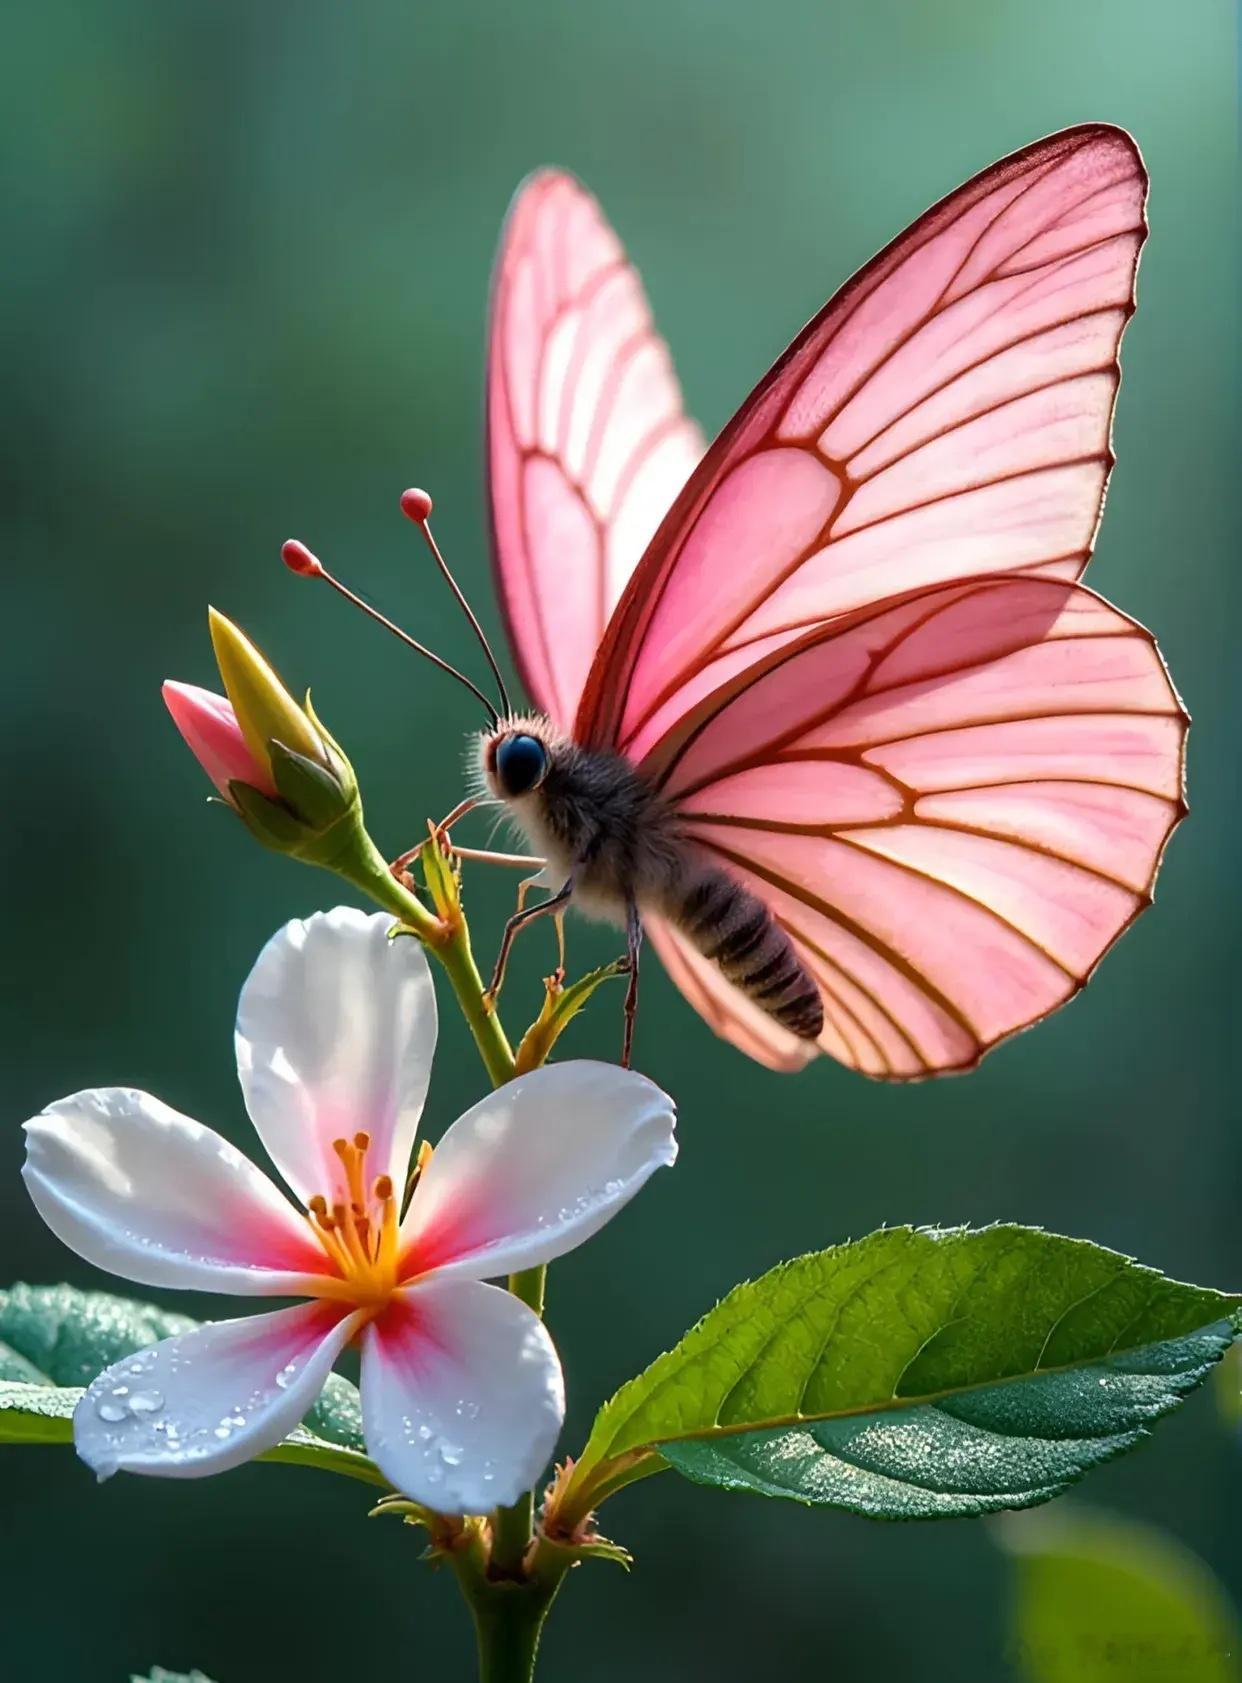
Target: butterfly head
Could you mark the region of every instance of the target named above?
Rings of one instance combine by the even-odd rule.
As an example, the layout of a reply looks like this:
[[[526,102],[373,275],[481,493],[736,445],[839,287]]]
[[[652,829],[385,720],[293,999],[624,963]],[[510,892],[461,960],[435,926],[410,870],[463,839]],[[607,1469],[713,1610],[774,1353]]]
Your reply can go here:
[[[535,791],[542,784],[552,762],[554,743],[546,722],[535,717],[508,718],[484,739],[482,759],[486,781],[492,793],[506,802],[516,800]]]

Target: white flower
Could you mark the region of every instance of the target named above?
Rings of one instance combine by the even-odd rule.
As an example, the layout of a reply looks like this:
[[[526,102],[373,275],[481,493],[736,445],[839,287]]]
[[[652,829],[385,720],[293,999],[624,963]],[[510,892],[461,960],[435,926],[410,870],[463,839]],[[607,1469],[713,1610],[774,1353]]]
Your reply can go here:
[[[25,1183],[50,1228],[86,1261],[143,1285],[310,1299],[292,1308],[207,1325],[115,1363],[87,1389],[74,1418],[77,1452],[102,1478],[118,1470],[191,1478],[228,1469],[275,1445],[308,1411],[342,1349],[360,1341],[363,1426],[369,1452],[395,1488],[440,1511],[481,1511],[513,1501],[547,1465],[564,1415],[563,1376],[545,1325],[518,1298],[483,1280],[549,1261],[577,1246],[611,1218],[676,1150],[672,1101],[644,1077],[610,1065],[574,1061],[522,1076],[487,1097],[448,1128],[401,1219],[402,1194],[437,1038],[434,994],[427,959],[414,939],[388,940],[391,918],[342,908],[287,925],[266,946],[241,992],[235,1041],[243,1096],[259,1136],[301,1208],[220,1135],[135,1089],[93,1089],[59,1101],[28,1123]]]

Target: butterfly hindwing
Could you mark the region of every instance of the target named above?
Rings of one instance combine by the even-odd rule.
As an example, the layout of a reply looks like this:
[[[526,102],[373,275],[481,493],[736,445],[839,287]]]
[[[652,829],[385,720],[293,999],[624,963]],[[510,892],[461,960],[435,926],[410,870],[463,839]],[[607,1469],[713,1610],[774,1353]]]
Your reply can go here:
[[[1102,955],[1147,904],[1164,843],[1182,815],[1183,710],[1149,634],[1089,590],[1051,580],[1000,576],[938,588],[812,633],[682,721],[650,757],[649,769],[697,842],[762,898],[793,939],[825,1002],[824,1050],[871,1075],[907,1078],[973,1065],[990,1045],[1052,1011],[1080,988]],[[730,1017],[720,979],[705,1017],[753,1052],[754,1030],[736,997]],[[780,1063],[781,1044],[770,1040],[764,1061]]]

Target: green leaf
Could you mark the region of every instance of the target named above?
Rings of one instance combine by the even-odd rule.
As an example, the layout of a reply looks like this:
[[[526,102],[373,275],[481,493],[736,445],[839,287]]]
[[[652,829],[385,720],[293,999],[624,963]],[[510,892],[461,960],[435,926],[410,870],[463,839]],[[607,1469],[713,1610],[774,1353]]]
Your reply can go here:
[[[15,1381],[37,1384],[46,1382],[46,1377],[36,1366],[6,1343],[0,1340],[0,1380]]]
[[[1242,1673],[1238,1659],[1242,1630],[1224,1589],[1204,1562],[1167,1534],[1140,1524],[1070,1510],[1006,1521],[998,1530],[1003,1547],[1015,1558],[1015,1588],[1011,1619],[1011,1656],[1031,1683],[1200,1683],[1238,1683]]]
[[[26,1383],[0,1380],[0,1443],[72,1443],[72,1412],[82,1394],[82,1388]]]
[[[305,1418],[304,1426],[319,1438],[361,1452],[365,1449],[359,1393],[357,1387],[340,1375],[331,1373],[320,1396]]]
[[[187,1674],[168,1671],[161,1667],[155,1666],[147,1676],[131,1675],[130,1683],[212,1683],[211,1679],[196,1669]]]
[[[72,1415],[84,1392],[84,1387],[67,1387],[0,1381],[0,1443],[71,1445],[73,1440]],[[343,1474],[388,1490],[387,1480],[363,1452],[331,1441],[303,1427],[296,1428],[280,1444],[256,1458],[262,1461],[302,1465]]]
[[[197,1323],[189,1317],[103,1292],[80,1291],[66,1285],[36,1286],[17,1284],[0,1294],[0,1338],[54,1385],[86,1386],[108,1365],[159,1340],[194,1329]]]
[[[80,1291],[68,1286],[32,1286],[20,1284],[0,1293],[0,1443],[72,1443],[72,1415],[85,1387],[106,1366],[161,1339],[192,1330],[198,1323],[189,1317],[107,1293]],[[387,1488],[387,1482],[365,1454],[357,1389],[340,1375],[332,1375],[303,1425],[259,1459],[312,1466],[341,1473]]]
[[[940,1518],[1027,1506],[1049,1500],[1092,1467],[1130,1448],[1203,1379],[1234,1338],[1236,1298],[1176,1282],[1102,1247],[1014,1225],[974,1230],[893,1229],[798,1259],[734,1290],[679,1343],[604,1405],[567,1489],[562,1523],[572,1523],[608,1492],[651,1468],[655,1454],[695,1481],[888,1518]]]

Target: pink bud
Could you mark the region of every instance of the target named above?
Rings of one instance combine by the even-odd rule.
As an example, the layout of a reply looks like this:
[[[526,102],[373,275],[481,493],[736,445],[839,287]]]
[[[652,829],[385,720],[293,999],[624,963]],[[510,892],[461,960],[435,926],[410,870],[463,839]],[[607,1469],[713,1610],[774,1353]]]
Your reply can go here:
[[[421,525],[429,519],[433,509],[433,503],[429,493],[417,488],[410,488],[403,492],[400,501],[402,510],[413,523]]]
[[[216,788],[226,799],[230,799],[229,782],[234,781],[245,783],[267,796],[276,798],[277,792],[269,768],[257,762],[245,741],[233,709],[225,697],[197,686],[169,680],[162,685],[163,698],[182,736]]]

